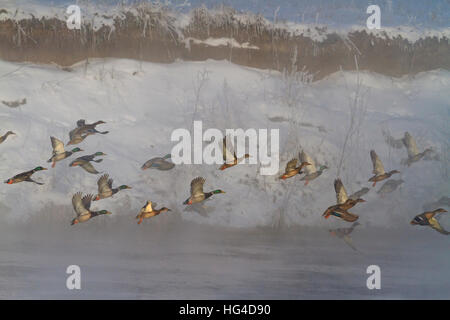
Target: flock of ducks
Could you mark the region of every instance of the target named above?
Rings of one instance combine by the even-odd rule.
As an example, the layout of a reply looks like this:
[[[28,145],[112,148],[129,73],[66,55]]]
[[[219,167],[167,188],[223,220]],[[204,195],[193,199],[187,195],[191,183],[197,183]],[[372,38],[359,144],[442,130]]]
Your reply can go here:
[[[368,192],[369,188],[363,188],[349,196],[341,180],[338,178],[333,182],[336,195],[336,203],[328,207],[322,215],[326,219],[332,216],[354,224],[349,228],[329,230],[331,233],[345,240],[357,225],[358,215],[348,211],[359,203],[366,202],[360,197]],[[83,195],[80,191],[73,195],[72,202],[76,217],[72,220],[71,225],[88,221],[97,216],[111,214],[108,210],[91,210],[91,202],[109,198],[122,190],[131,189],[131,187],[123,185],[113,188],[113,181],[107,173],[98,178],[98,192],[96,196],[89,194]],[[298,158],[291,159],[287,164],[284,172],[279,178],[284,181],[297,175],[305,174],[299,179],[306,185],[319,177],[328,167],[322,164],[317,170],[314,161],[306,152],[301,151]],[[404,180],[388,180],[391,176],[400,172],[396,170],[385,171],[383,164],[375,151],[371,150],[370,155],[373,166],[373,175],[368,181],[373,182],[372,187],[376,186],[377,182],[387,180],[378,192],[380,195],[394,191]],[[90,135],[99,134],[107,134],[109,131],[98,131],[95,126],[106,123],[102,121],[98,121],[88,125],[85,120],[81,119],[77,121],[77,127],[69,133],[69,141],[66,146],[79,144]],[[218,189],[207,192],[203,190],[205,181],[204,177],[196,177],[191,181],[189,198],[184,201],[184,206],[202,202],[217,194],[224,194],[224,190]],[[414,225],[428,226],[443,234],[450,234],[440,224],[435,215],[446,212],[442,207],[419,214],[410,223]],[[403,163],[409,167],[414,163],[419,161],[432,151],[431,147],[419,153],[414,139],[407,131],[402,141],[408,152],[408,158]],[[69,151],[64,150],[64,143],[55,137],[51,137],[52,155],[48,161],[54,169],[57,162],[61,161],[83,150],[77,147]],[[242,158],[237,158],[232,143],[227,142],[227,136],[222,140],[223,165],[218,169],[223,170],[233,167],[250,156],[246,153]],[[78,166],[91,174],[100,174],[90,162],[98,163],[103,160],[95,157],[106,156],[102,151],[79,157],[70,163],[70,167]],[[148,200],[136,217],[139,225],[144,220],[172,210],[166,207],[156,209],[156,204]],[[169,161],[170,154],[163,157],[157,157],[149,160],[142,165],[141,170],[153,168],[164,171],[171,169],[176,165]],[[22,182],[31,182],[41,185],[43,184],[31,178],[34,173],[48,169],[40,166],[31,170],[21,173],[5,181],[8,185]],[[11,130],[4,135],[0,137],[0,143],[4,142],[9,135],[15,135]]]

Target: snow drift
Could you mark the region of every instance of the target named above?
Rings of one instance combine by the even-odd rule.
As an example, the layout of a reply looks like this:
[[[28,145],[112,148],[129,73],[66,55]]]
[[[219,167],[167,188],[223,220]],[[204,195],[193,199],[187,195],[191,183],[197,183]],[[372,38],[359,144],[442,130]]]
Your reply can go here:
[[[225,61],[179,62],[167,65],[129,60],[97,59],[75,65],[65,71],[55,66],[0,62],[0,100],[10,101],[26,99],[26,103],[13,108],[0,104],[1,131],[11,130],[17,133],[0,145],[0,177],[4,180],[16,174],[44,164],[51,155],[50,135],[66,141],[78,119],[86,119],[88,123],[103,119],[102,130],[108,130],[109,134],[90,136],[79,145],[88,155],[100,150],[107,154],[103,162],[94,164],[99,171],[107,172],[117,185],[126,184],[133,187],[105,200],[93,203],[93,207],[113,211],[109,219],[134,217],[148,198],[170,208],[183,219],[208,224],[238,227],[268,226],[276,224],[324,226],[331,222],[320,217],[323,210],[335,201],[333,181],[339,175],[349,194],[369,185],[367,181],[371,174],[370,149],[375,149],[387,170],[398,169],[405,183],[396,191],[382,198],[376,192],[381,183],[364,197],[368,201],[354,209],[363,225],[390,226],[404,226],[426,204],[449,194],[449,130],[450,72],[439,70],[396,79],[366,72],[339,72],[312,84],[303,72],[283,73],[241,67]],[[175,128],[191,128],[193,120],[202,120],[204,128],[255,128],[280,129],[280,169],[303,148],[317,163],[325,164],[331,169],[305,187],[296,177],[280,182],[276,176],[260,176],[258,165],[240,165],[222,172],[214,165],[191,165],[177,166],[171,171],[140,170],[140,166],[150,158],[170,153],[174,143],[169,140]],[[79,168],[70,168],[68,159],[56,164],[56,168],[35,174],[34,178],[46,184],[42,186],[26,183],[1,186],[0,198],[2,217],[7,220],[30,219],[38,215],[68,224],[74,215],[71,205],[71,197],[75,192],[96,193],[98,175],[89,174]],[[434,148],[439,160],[421,161],[408,168],[400,163],[406,156],[406,150],[394,148],[386,142],[384,131],[399,139],[407,130],[416,138],[419,149]],[[206,177],[205,189],[224,189],[227,193],[206,202],[206,215],[186,210],[182,203],[189,194],[189,183],[196,176]]]

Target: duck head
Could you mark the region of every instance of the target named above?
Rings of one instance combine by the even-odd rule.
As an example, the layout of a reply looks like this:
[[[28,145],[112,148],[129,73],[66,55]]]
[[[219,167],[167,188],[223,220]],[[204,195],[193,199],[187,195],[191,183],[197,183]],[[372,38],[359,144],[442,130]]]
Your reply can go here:
[[[212,191],[213,194],[216,194],[225,193],[225,192],[219,189]]]
[[[106,156],[106,154],[102,152],[97,152],[96,151],[95,156]]]
[[[122,185],[120,186],[119,187],[120,190],[128,189],[132,189],[133,188],[126,185]]]
[[[72,153],[84,151],[85,150],[80,149],[82,148],[77,147],[71,150]]]
[[[39,166],[37,167],[32,170],[37,171],[48,170],[48,169],[41,166]]]

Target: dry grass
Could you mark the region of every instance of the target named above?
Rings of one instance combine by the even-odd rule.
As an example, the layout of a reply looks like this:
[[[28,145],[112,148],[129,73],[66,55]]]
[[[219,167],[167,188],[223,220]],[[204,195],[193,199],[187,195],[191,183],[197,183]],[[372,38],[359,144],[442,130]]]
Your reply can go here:
[[[227,60],[237,64],[263,69],[290,70],[292,63],[292,52],[297,48],[301,48],[296,55],[296,67],[314,74],[316,80],[340,70],[355,70],[354,55],[358,55],[359,69],[373,71],[391,76],[399,76],[439,68],[450,69],[450,45],[448,39],[427,38],[412,44],[400,37],[393,39],[379,39],[363,31],[350,33],[345,37],[334,34],[328,34],[324,42],[315,42],[311,38],[289,33],[286,29],[280,28],[258,15],[240,13],[230,7],[221,7],[212,11],[202,6],[191,11],[189,23],[184,28],[177,27],[177,15],[163,5],[144,2],[114,18],[114,27],[104,26],[95,31],[90,20],[83,21],[82,30],[68,30],[64,21],[56,19],[27,19],[18,21],[8,20],[0,22],[0,59],[12,61],[27,61],[39,63],[56,63],[63,66],[68,66],[91,57],[106,57],[127,58],[153,62],[169,63],[179,59],[190,61],[200,61],[208,59]],[[193,43],[187,48],[183,40],[189,37],[204,40],[210,37],[217,38],[233,38],[240,43],[246,42],[260,50],[224,46],[217,47]]]

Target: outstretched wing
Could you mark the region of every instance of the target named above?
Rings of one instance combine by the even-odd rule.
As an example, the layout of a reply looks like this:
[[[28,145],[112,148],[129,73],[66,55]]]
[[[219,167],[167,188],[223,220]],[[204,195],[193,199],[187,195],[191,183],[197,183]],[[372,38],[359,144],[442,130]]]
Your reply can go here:
[[[89,200],[89,205],[87,208],[84,202],[85,196],[82,200],[82,194],[81,192],[77,192],[77,193],[73,195],[72,201],[73,207],[78,216],[89,213],[88,208],[89,210],[90,205],[90,201]]]
[[[191,196],[195,197],[203,194],[203,186],[205,182],[205,179],[202,177],[197,177],[191,181]]]
[[[93,196],[92,194],[88,194],[86,195],[82,198],[83,207],[84,206],[88,211],[90,208],[90,207]]]
[[[106,194],[112,192],[112,187],[113,179],[109,179],[109,175],[108,174],[104,174],[99,178],[97,183],[98,185],[98,190],[99,194]]]
[[[230,141],[228,136],[225,136],[223,139],[223,146],[222,150],[223,154],[223,159],[225,163],[233,163],[235,159],[235,155],[232,152],[232,144]]]
[[[443,234],[449,235],[450,233],[450,232],[447,231],[442,228],[444,227],[442,227],[437,219],[433,217],[434,218],[429,219],[430,226],[437,231]]]
[[[406,131],[404,137],[402,140],[404,145],[407,149],[408,157],[411,158],[419,154],[416,143],[413,137],[407,132]]]
[[[57,154],[61,154],[65,152],[64,147],[64,145],[62,141],[52,136],[53,137],[50,137],[53,150],[53,154],[55,155]]]
[[[383,165],[381,161],[374,150],[371,150],[370,153],[371,158],[373,165],[373,174],[380,175],[384,174],[385,172]]]
[[[147,202],[143,209],[146,211],[144,212],[152,212],[153,210],[152,205],[153,207],[153,205],[152,201],[147,201]]]
[[[297,159],[293,159],[289,161],[286,166],[285,172],[287,173],[292,171],[296,169],[296,166],[298,161]]]
[[[91,163],[86,161],[87,162],[84,162],[81,166],[84,170],[90,173],[94,174],[98,174],[99,172],[95,169]]]
[[[307,166],[305,166],[304,170],[306,175],[309,175],[314,173],[317,171],[316,168],[314,160],[305,152],[302,150],[300,154],[300,162],[307,162],[311,164]]]
[[[337,204],[342,204],[346,202],[348,198],[347,193],[341,180],[339,178],[334,181],[334,186],[336,194]]]
[[[370,189],[366,187],[365,187],[361,189],[349,196],[350,199],[355,200],[361,197],[366,194],[370,191]]]

